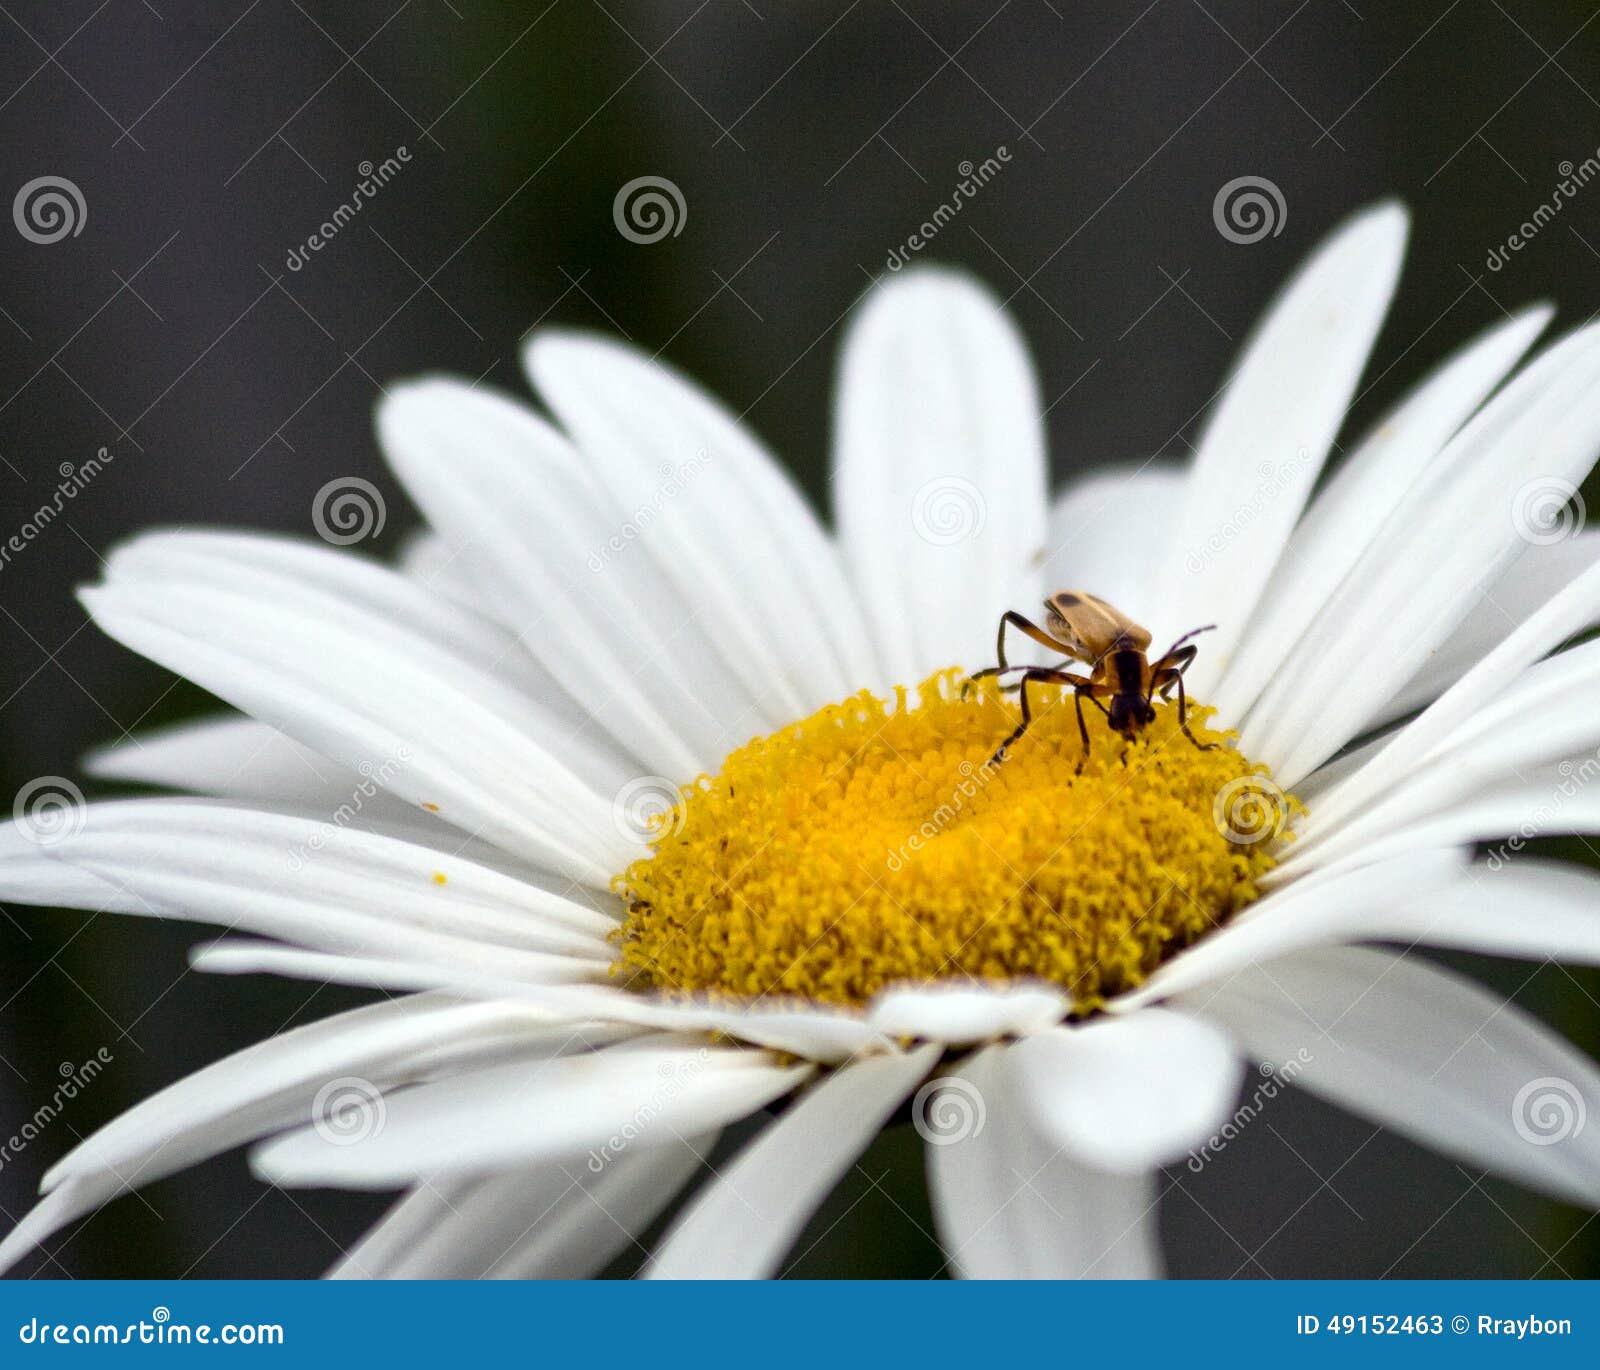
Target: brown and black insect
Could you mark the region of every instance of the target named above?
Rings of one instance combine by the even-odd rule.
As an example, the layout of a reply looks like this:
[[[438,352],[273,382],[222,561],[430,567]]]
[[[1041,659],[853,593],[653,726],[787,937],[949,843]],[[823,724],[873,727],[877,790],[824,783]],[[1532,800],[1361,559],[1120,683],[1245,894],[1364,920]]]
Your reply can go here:
[[[1199,749],[1213,749],[1218,743],[1201,743],[1188,728],[1183,674],[1198,653],[1189,639],[1216,626],[1206,625],[1184,634],[1155,662],[1148,660],[1150,633],[1102,599],[1083,591],[1065,590],[1046,599],[1046,628],[1041,628],[1019,613],[1009,610],[1001,616],[997,637],[997,665],[974,673],[972,680],[1020,672],[1018,684],[1001,688],[1020,691],[1022,722],[997,749],[993,761],[1004,761],[1008,748],[1025,733],[1033,718],[1027,687],[1031,683],[1072,687],[1083,750],[1076,770],[1080,774],[1089,753],[1089,736],[1081,705],[1086,697],[1106,715],[1111,728],[1130,741],[1155,719],[1154,699],[1166,699],[1176,688],[1179,724],[1187,738]],[[1055,667],[1008,665],[1005,647],[1008,626],[1089,669],[1087,677]]]

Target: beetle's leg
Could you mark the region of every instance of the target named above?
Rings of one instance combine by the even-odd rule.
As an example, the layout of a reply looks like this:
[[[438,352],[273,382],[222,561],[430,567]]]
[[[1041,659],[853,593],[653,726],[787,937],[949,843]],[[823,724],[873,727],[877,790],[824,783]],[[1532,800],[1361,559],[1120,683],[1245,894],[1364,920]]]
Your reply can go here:
[[[1188,724],[1186,715],[1187,705],[1183,676],[1183,672],[1192,660],[1195,649],[1190,647],[1177,655],[1185,659],[1178,665],[1163,665],[1153,677],[1153,683],[1156,691],[1164,691],[1176,685],[1178,701],[1178,713],[1180,728],[1195,747],[1202,750],[1218,749],[1219,743],[1202,743],[1193,734]]]
[[[1180,650],[1174,649],[1151,664],[1151,686],[1149,698],[1167,700],[1182,674],[1195,659],[1197,649],[1192,646]]]
[[[963,698],[971,684],[983,679],[994,677],[1013,672],[1022,672],[1031,668],[1023,665],[998,665],[982,669],[971,674],[963,684]],[[1004,689],[1013,690],[1018,686],[1013,685],[1000,687]]]
[[[969,677],[967,684],[979,679],[994,677],[1002,674],[1002,668],[987,668]],[[1021,680],[1019,679],[1014,683],[1004,684],[998,687],[1002,694],[1016,694],[1021,688]],[[1020,673],[1037,668],[1027,665],[1011,665],[1003,669],[1007,673],[1013,672]],[[1064,661],[1056,663],[1054,669],[1061,669],[1075,662],[1074,658],[1068,658]]]
[[[1086,698],[1109,719],[1110,711],[1097,695],[1098,686],[1091,680],[1082,679],[1075,688],[1075,702],[1080,735],[1082,742],[1082,751],[1074,775],[1080,775],[1091,751],[1088,731],[1082,711],[1082,702]]]
[[[1041,645],[1071,657],[1072,652],[1068,645],[1057,640],[1044,630],[1016,611],[1009,610],[1002,614],[997,630],[996,651],[998,666],[984,669],[970,676],[963,686],[962,697],[966,697],[967,690],[973,681],[995,675],[1013,669],[1008,663],[1005,648],[1007,626],[1013,627]]]
[[[1068,645],[1059,641],[1018,612],[1008,610],[1002,615],[997,632],[996,658],[1002,669],[1006,668],[1007,662],[1005,647],[1006,628],[1011,625],[1040,645],[1066,655],[1072,655]]]
[[[1198,651],[1197,647],[1191,645],[1168,653],[1154,663],[1152,668],[1153,674],[1163,676],[1169,673],[1181,675],[1193,663]],[[1170,679],[1166,684],[1170,688]]]
[[[1189,646],[1168,653],[1151,663],[1151,696],[1165,698],[1175,685],[1177,677],[1181,676],[1193,662],[1197,654],[1197,647]]]
[[[1068,685],[1080,690],[1089,683],[1085,678],[1052,668],[1030,667],[1025,670],[1022,676],[1020,687],[1022,722],[1001,744],[991,758],[990,765],[997,765],[1006,759],[1007,749],[1026,732],[1032,721],[1032,711],[1026,685],[1035,682],[1045,684]]]
[[[1090,742],[1087,726],[1082,710],[1082,705],[1084,694],[1081,690],[1075,690],[1074,695],[1077,720],[1081,741],[1081,749],[1080,758],[1074,772],[1075,776],[1081,774],[1090,752]]]

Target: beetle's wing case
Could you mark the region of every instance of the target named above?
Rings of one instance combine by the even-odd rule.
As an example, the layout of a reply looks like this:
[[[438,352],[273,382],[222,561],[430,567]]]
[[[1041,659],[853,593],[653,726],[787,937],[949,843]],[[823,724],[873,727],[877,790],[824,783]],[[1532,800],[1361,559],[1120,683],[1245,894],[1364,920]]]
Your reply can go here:
[[[1131,647],[1142,652],[1148,649],[1152,638],[1148,631],[1102,599],[1082,590],[1063,590],[1052,595],[1046,602],[1048,630],[1055,636],[1078,647],[1084,659],[1092,664],[1115,647]]]

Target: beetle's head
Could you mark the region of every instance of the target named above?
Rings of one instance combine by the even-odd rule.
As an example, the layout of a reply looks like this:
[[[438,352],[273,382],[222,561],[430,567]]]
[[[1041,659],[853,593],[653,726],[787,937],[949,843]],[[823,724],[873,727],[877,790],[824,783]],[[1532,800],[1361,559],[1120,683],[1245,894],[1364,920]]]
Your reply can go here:
[[[1155,709],[1147,699],[1137,694],[1122,693],[1112,696],[1108,712],[1111,728],[1129,740],[1135,738],[1142,729],[1154,721]]]

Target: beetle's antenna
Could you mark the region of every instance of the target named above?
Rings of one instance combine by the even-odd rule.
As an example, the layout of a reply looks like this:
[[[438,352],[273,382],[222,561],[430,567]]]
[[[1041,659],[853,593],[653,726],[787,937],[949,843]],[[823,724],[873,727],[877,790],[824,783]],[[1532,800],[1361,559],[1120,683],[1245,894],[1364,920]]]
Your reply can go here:
[[[1218,625],[1214,624],[1209,624],[1191,630],[1182,635],[1174,642],[1165,655],[1169,656],[1186,642],[1203,632],[1215,630]]]

